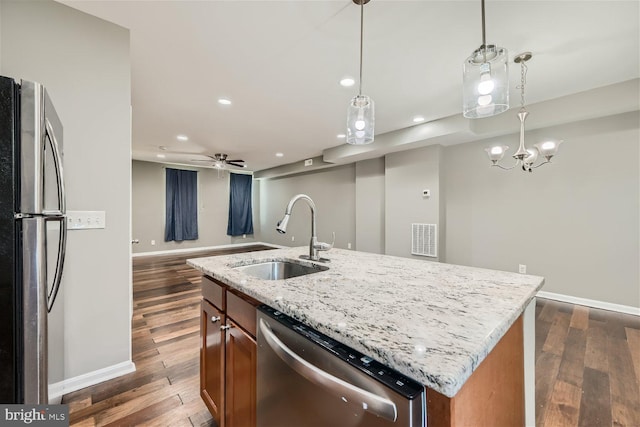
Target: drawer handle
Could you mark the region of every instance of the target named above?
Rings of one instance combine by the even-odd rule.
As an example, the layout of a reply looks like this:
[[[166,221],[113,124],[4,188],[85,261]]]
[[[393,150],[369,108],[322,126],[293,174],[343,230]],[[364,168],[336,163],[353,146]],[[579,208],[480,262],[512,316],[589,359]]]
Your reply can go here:
[[[220,316],[212,316],[211,318],[211,322],[214,323],[215,323],[221,320]]]
[[[220,326],[220,329],[224,331],[231,329],[234,326],[230,325],[222,325],[224,326]]]

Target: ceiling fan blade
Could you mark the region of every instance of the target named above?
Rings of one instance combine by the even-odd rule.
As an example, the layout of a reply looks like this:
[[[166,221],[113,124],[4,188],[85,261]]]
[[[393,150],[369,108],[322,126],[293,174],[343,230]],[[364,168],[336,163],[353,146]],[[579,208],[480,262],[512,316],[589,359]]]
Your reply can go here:
[[[245,165],[237,163],[230,161],[225,162],[230,165],[231,165],[244,168],[245,166]]]
[[[226,160],[227,163],[235,162],[238,163],[244,163],[244,160],[243,160],[237,159],[239,160]]]
[[[195,162],[204,162],[209,163],[213,162],[211,160],[201,159],[190,159],[190,161]]]

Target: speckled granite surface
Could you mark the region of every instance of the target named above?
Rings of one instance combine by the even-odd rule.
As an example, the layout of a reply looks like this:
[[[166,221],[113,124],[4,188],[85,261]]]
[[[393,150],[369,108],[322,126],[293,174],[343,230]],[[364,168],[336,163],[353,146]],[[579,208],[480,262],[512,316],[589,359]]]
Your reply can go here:
[[[519,316],[544,282],[541,277],[418,260],[337,249],[321,253],[330,260],[329,270],[291,279],[274,281],[259,280],[232,268],[261,261],[290,259],[307,264],[311,262],[298,259],[299,255],[308,254],[308,246],[187,260],[188,264],[242,292],[295,318],[449,397],[453,397],[480,363]]]

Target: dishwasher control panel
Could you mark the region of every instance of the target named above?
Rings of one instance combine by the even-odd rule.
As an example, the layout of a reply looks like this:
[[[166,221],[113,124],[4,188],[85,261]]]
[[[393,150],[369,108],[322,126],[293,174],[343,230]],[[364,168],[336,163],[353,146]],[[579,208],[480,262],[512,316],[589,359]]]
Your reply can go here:
[[[409,399],[413,399],[420,396],[424,390],[424,386],[399,372],[337,341],[269,306],[262,305],[257,308],[264,313],[318,345],[322,347],[337,357],[345,361],[362,372],[375,379]]]

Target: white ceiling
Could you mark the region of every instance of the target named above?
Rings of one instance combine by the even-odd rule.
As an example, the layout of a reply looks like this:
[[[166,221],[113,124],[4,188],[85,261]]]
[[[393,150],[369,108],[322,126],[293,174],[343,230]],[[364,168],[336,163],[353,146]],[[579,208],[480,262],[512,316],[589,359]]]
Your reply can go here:
[[[260,170],[323,154],[323,150],[343,144],[335,135],[345,132],[346,106],[358,87],[344,88],[337,83],[344,75],[358,76],[359,8],[351,1],[93,1],[59,0],[65,4],[130,29],[131,45],[133,123],[132,158],[158,162],[159,145],[173,151],[214,154],[220,152],[246,160],[249,170]],[[376,104],[376,135],[412,126],[412,116],[423,115],[428,121],[461,114],[462,61],[481,44],[480,1],[419,1],[373,0],[365,6],[363,93],[372,97]],[[640,49],[639,1],[625,1],[498,1],[486,0],[487,41],[508,48],[511,57],[523,51],[532,51],[527,84],[527,103],[535,103],[639,77]],[[519,67],[511,65],[511,106],[518,107]],[[166,161],[183,163],[200,156],[166,154]],[[226,107],[217,104],[218,97],[228,97],[234,104]],[[175,140],[178,134],[189,135],[188,143]],[[274,157],[276,152],[285,153],[283,158]]]

